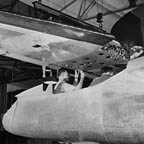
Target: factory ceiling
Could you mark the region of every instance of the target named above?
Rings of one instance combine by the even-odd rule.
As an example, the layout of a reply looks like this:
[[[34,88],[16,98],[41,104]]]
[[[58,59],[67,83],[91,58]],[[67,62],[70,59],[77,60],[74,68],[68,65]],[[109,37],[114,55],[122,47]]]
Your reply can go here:
[[[129,11],[133,9],[129,9],[130,7],[132,8],[135,4],[139,5],[144,3],[144,1],[142,0],[38,0],[40,1],[44,4],[49,6],[60,11],[86,22],[87,22],[94,25],[95,26],[99,26],[99,23],[97,23],[97,19],[96,18],[98,13],[103,13],[103,29],[104,29],[109,32],[116,21],[120,19],[123,16]],[[32,2],[36,1],[34,0],[19,0],[27,4],[32,6],[33,5]]]

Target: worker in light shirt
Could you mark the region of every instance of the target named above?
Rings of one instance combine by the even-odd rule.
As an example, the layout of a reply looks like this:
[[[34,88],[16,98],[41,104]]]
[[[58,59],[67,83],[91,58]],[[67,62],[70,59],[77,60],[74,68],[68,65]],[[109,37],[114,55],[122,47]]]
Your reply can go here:
[[[54,94],[68,92],[77,90],[82,88],[83,83],[85,75],[83,71],[82,70],[78,71],[75,71],[75,73],[74,84],[72,85],[67,83],[67,82],[69,79],[69,74],[67,70],[68,69],[62,68],[61,68],[58,73],[58,81],[55,86],[54,89]],[[78,83],[78,80],[80,74],[80,79]]]

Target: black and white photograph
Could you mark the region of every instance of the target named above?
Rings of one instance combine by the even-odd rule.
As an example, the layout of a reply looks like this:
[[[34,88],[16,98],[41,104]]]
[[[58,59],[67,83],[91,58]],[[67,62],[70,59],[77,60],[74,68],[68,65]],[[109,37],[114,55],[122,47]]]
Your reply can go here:
[[[144,0],[0,0],[0,144],[140,144],[144,143]]]

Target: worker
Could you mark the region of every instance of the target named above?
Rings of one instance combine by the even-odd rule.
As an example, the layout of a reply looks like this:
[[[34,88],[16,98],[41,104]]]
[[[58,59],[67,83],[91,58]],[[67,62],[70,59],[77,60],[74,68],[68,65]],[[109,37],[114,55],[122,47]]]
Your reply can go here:
[[[100,71],[101,73],[101,77],[95,78],[90,85],[91,86],[98,84],[108,79],[114,75],[113,68],[111,67],[103,67],[103,69],[102,67]]]
[[[58,73],[58,81],[56,85],[54,87],[54,92],[55,94],[60,93],[68,92],[77,90],[82,88],[83,83],[85,75],[83,71],[81,70],[79,71],[75,71],[74,85],[69,84],[67,83],[69,79],[69,73],[67,69],[63,68],[61,68]],[[80,74],[80,79],[78,83],[79,76]]]

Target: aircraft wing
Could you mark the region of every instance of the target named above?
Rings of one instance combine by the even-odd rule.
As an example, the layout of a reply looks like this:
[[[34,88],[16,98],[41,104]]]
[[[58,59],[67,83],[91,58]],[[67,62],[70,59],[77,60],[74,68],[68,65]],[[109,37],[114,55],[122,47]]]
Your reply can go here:
[[[96,32],[84,29],[82,29],[62,24],[58,23],[31,18],[15,14],[11,14],[6,12],[0,12],[0,55],[2,55],[13,58],[23,61],[28,62],[39,65],[43,65],[51,67],[63,66],[72,69],[81,69],[91,71],[95,69],[108,64],[119,63],[125,62],[121,57],[116,61],[112,55],[114,54],[110,54],[103,50],[102,51],[102,47],[106,44],[112,41],[114,38],[111,34]],[[41,62],[43,58],[45,58],[45,62]]]

